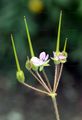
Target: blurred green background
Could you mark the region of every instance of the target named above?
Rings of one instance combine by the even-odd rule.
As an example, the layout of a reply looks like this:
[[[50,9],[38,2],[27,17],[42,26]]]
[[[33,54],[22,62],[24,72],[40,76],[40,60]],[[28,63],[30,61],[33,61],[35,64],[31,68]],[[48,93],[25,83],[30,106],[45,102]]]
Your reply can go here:
[[[65,38],[67,37],[68,39],[67,47],[68,57],[68,62],[65,64],[62,79],[58,91],[60,95],[58,98],[58,102],[60,106],[61,115],[63,120],[81,120],[82,101],[82,97],[81,93],[82,87],[82,52],[82,0],[13,0],[0,0],[0,120],[28,120],[26,119],[33,120],[39,120],[37,119],[44,120],[54,120],[53,110],[53,106],[51,106],[51,102],[50,100],[48,101],[45,96],[40,95],[36,94],[32,91],[31,91],[27,88],[25,88],[17,82],[15,74],[16,72],[16,67],[12,48],[11,43],[10,35],[13,34],[18,55],[21,67],[22,67],[26,74],[27,81],[33,84],[37,84],[25,68],[25,63],[28,55],[29,56],[30,56],[28,43],[26,35],[25,27],[24,22],[24,16],[26,16],[30,33],[34,49],[37,56],[38,56],[41,51],[45,51],[51,55],[49,56],[52,56],[52,52],[55,50],[56,44],[57,33],[58,25],[60,10],[64,11],[63,12],[62,24],[61,31],[61,46],[60,44],[61,50],[62,50],[64,43]],[[47,72],[51,81],[52,82],[54,72],[54,68],[53,63],[49,70],[47,68]],[[69,111],[73,108],[72,112]],[[34,101],[30,100],[34,98]],[[47,108],[48,105],[48,110]],[[29,107],[29,112],[28,110]],[[78,113],[77,115],[75,114]]]

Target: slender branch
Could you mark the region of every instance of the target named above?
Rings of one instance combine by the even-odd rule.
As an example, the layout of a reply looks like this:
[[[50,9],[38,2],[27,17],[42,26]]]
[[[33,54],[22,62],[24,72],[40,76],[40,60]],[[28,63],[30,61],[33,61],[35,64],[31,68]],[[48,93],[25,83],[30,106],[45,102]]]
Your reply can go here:
[[[52,89],[48,78],[44,70],[42,71],[46,81],[50,90],[52,91]]]
[[[39,77],[42,82],[49,93],[52,92],[50,90],[42,78],[38,72],[36,72],[37,76]]]
[[[57,73],[58,65],[55,65],[55,71],[54,78],[54,82],[53,91],[55,91],[56,83],[57,77]]]
[[[39,83],[47,90],[45,87],[45,86],[41,80],[36,76],[36,73],[35,75],[31,69],[30,72]]]
[[[59,113],[57,105],[56,96],[51,97],[52,99],[52,100],[54,107],[56,118],[57,120],[61,120],[60,119]]]
[[[60,71],[58,77],[55,88],[55,93],[58,87],[61,75],[62,74],[63,64],[61,64]]]
[[[50,94],[47,92],[37,88],[25,83],[22,83],[24,86],[29,87],[29,88],[38,92],[43,93],[49,96]]]

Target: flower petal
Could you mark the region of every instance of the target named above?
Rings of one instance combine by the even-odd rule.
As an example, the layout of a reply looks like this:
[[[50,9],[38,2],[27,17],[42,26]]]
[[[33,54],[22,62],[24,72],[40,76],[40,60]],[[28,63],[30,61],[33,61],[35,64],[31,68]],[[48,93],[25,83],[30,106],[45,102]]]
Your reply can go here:
[[[57,55],[55,54],[57,53],[53,51],[53,56],[56,57]]]
[[[43,60],[44,62],[46,55],[46,53],[45,52],[41,52],[39,56],[40,60]]]
[[[45,58],[45,61],[48,60],[49,56],[49,54],[47,54]]]
[[[61,52],[58,57],[60,60],[66,59],[66,55],[65,57]]]
[[[36,57],[32,57],[31,60],[32,64],[36,66],[39,66],[43,64],[43,61]]]

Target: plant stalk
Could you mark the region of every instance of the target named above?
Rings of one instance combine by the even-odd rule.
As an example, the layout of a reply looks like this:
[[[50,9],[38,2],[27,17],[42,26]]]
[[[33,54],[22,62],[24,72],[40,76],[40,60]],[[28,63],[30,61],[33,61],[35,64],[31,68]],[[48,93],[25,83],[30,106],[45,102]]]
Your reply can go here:
[[[56,116],[56,120],[60,120],[60,117],[57,104],[56,97],[57,96],[51,96],[54,107],[55,112],[54,110]]]

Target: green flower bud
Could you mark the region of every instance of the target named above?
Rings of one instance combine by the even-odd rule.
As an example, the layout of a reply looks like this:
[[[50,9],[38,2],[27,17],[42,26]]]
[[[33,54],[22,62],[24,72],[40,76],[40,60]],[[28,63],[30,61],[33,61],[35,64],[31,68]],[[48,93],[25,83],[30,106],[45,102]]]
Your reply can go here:
[[[20,71],[17,71],[16,76],[18,81],[22,83],[26,80],[25,79],[24,73],[21,69]]]
[[[32,63],[32,70],[37,71],[38,71],[38,68],[40,67],[34,66]]]
[[[65,59],[63,59],[59,61],[61,62],[59,63],[64,63],[68,60]]]
[[[54,61],[54,64],[60,64],[60,61],[54,58],[51,59]]]

